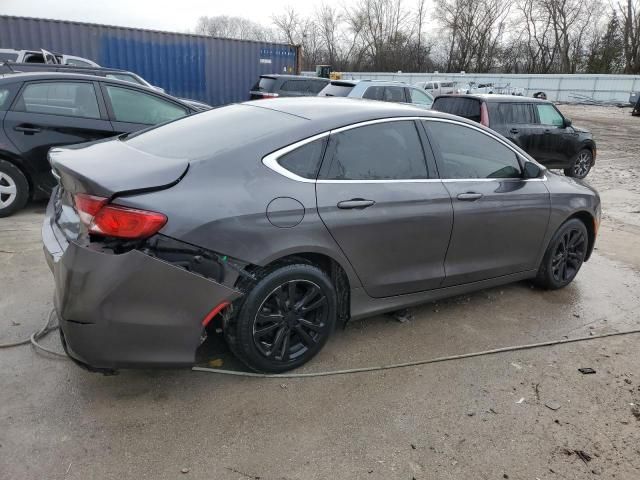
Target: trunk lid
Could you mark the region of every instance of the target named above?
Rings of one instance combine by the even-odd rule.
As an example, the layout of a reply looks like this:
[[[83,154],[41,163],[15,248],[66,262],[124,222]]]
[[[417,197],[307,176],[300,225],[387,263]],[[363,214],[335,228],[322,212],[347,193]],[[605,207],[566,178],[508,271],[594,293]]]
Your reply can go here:
[[[173,186],[183,177],[189,166],[189,161],[185,159],[167,158],[143,152],[128,146],[126,142],[116,139],[111,139],[106,141],[50,149],[49,160],[54,174],[58,179],[63,190],[68,194],[85,193],[110,198],[120,195],[164,189]]]

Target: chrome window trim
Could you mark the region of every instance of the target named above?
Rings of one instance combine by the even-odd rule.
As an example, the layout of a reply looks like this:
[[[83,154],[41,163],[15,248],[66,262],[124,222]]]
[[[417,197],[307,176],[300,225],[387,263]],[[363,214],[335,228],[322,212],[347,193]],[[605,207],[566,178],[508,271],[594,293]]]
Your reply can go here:
[[[404,117],[392,117],[365,121],[341,127],[312,136],[279,149],[263,157],[262,162],[266,167],[283,176],[292,180],[305,183],[317,183],[321,184],[342,183],[364,184],[369,183],[444,183],[467,182],[524,181],[547,181],[546,168],[536,162],[546,173],[540,178],[531,179],[511,178],[494,178],[438,179],[369,179],[347,180],[331,179],[311,179],[299,176],[283,167],[277,162],[280,157],[296,149],[314,141],[338,133],[365,126],[397,121],[434,121],[453,124],[473,129],[497,141],[506,147],[519,157],[523,158],[521,154],[505,141],[492,134],[476,126],[453,120],[448,119],[420,116],[408,116]]]

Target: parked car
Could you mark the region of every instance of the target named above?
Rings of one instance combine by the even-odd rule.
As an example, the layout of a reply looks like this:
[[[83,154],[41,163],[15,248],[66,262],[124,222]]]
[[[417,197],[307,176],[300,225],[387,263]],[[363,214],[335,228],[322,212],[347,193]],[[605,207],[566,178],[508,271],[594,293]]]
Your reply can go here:
[[[432,97],[436,97],[440,95],[458,93],[455,91],[459,88],[456,82],[448,81],[443,82],[439,81],[428,81],[426,82],[420,82],[414,85],[417,87],[427,91]]]
[[[565,175],[578,178],[585,178],[596,161],[596,144],[591,133],[587,130],[573,126],[571,120],[564,117],[551,101],[503,95],[458,95],[436,97],[432,109],[461,116],[482,124],[495,130],[527,152],[538,161],[549,168],[563,168]]]
[[[74,73],[99,76],[107,78],[121,80],[148,87],[164,93],[166,93],[164,89],[153,85],[140,76],[132,72],[124,70],[95,66],[97,67],[89,67],[69,65],[48,64],[36,63],[8,63],[0,64],[0,74],[16,73],[23,72],[51,72]],[[176,97],[197,110],[204,110],[212,108],[209,104],[195,100]]]
[[[329,83],[329,79],[320,77],[311,77],[296,75],[271,74],[269,75],[261,75],[250,91],[250,98],[255,100],[260,99],[266,99],[280,97],[311,96],[315,96]]]
[[[29,198],[47,197],[56,183],[46,157],[48,149],[53,146],[66,145],[97,140],[123,133],[128,133],[191,114],[198,111],[175,98],[151,89],[115,79],[77,74],[47,73],[22,73],[0,76],[0,193],[0,217],[8,216],[24,206]]]
[[[0,62],[9,61],[19,63],[51,63],[65,65],[84,66],[99,67],[99,65],[93,61],[82,57],[75,56],[57,53],[52,53],[45,50],[38,50],[40,51],[30,50],[0,49]]]
[[[418,88],[399,82],[372,80],[334,80],[321,91],[318,96],[336,97],[337,96],[375,100],[398,103],[406,103],[425,108],[430,108],[434,98],[428,93]]]
[[[600,202],[597,192],[583,183],[547,171],[522,150],[491,130],[463,118],[387,102],[359,102],[341,98],[288,98],[224,106],[127,137],[51,150],[48,156],[61,184],[51,197],[43,227],[44,252],[55,279],[55,302],[66,352],[79,363],[102,372],[124,367],[191,365],[207,331],[221,329],[233,353],[254,371],[279,372],[303,365],[322,349],[337,323],[529,278],[545,289],[558,289],[570,284],[592,252],[600,219]]]

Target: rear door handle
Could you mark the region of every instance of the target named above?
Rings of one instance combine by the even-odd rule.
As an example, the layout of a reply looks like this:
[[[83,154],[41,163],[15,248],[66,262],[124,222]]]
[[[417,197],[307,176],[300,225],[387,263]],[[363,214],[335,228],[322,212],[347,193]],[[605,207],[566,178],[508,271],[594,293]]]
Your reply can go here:
[[[41,129],[37,127],[30,126],[24,125],[19,125],[14,127],[15,132],[16,131],[22,132],[25,134],[32,134],[41,132]]]
[[[369,207],[375,204],[376,201],[357,198],[355,199],[341,201],[336,205],[340,209],[364,209]]]
[[[511,128],[510,131],[510,133],[514,134],[518,134],[519,133],[519,129],[515,128]]]
[[[482,198],[483,194],[482,193],[472,192],[466,192],[468,193],[464,193],[458,194],[457,199],[463,201],[474,201],[479,199]]]

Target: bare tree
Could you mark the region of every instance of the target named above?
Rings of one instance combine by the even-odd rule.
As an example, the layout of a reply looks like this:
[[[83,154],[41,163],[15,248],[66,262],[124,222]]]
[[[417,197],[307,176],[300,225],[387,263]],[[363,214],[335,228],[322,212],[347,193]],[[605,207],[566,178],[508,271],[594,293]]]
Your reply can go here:
[[[625,73],[640,73],[640,6],[638,0],[627,0],[625,4],[618,4],[622,19],[624,44]]]
[[[195,33],[221,38],[233,38],[246,40],[267,41],[271,41],[275,40],[274,32],[270,29],[250,20],[240,17],[222,15],[210,17],[204,16],[199,18],[195,29]]]

